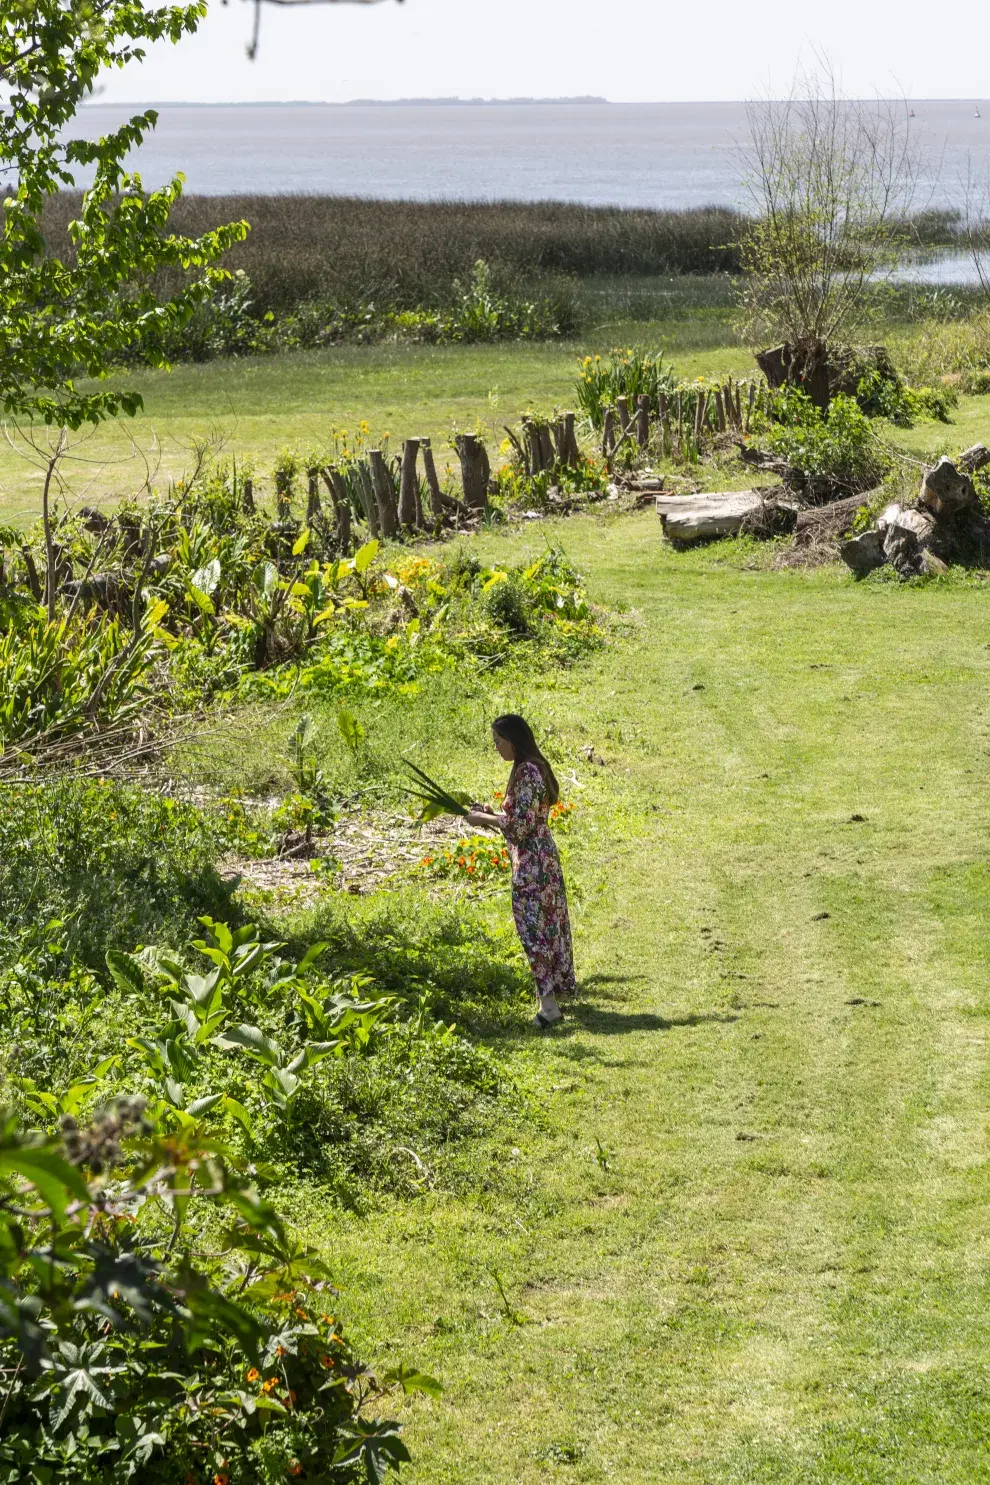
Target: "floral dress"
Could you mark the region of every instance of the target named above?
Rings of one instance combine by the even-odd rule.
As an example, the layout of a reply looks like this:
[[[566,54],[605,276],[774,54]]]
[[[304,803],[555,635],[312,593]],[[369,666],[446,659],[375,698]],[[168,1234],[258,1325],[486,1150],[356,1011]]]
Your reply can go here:
[[[504,812],[496,818],[508,843],[512,864],[512,900],[515,923],[536,981],[537,990],[541,999],[551,993],[559,997],[573,995],[576,989],[571,935],[565,886],[558,851],[548,825],[549,804],[546,784],[540,767],[530,760],[520,764],[504,801]]]

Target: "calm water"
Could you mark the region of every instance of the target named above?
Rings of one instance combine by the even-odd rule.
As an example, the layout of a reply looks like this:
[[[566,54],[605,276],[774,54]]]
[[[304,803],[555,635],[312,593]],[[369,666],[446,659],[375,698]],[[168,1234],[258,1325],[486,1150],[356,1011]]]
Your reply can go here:
[[[555,199],[597,204],[684,207],[712,202],[745,205],[743,150],[747,139],[746,108],[737,102],[708,104],[266,105],[215,107],[160,105],[159,128],[133,160],[149,184],[159,184],[181,168],[191,192],[210,194],[299,192],[424,199]],[[985,171],[990,151],[990,104],[980,104],[981,119],[974,118],[976,102],[915,102],[914,130],[939,180],[935,202],[959,200],[969,163]],[[91,105],[82,115],[85,132],[98,135],[133,111],[119,106]]]

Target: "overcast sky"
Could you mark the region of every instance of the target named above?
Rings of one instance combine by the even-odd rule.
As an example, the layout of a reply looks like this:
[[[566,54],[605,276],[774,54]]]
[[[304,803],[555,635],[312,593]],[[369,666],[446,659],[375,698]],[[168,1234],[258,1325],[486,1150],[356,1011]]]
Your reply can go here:
[[[355,98],[600,95],[616,101],[731,100],[787,91],[799,58],[811,63],[817,50],[831,57],[847,95],[904,94],[913,98],[983,98],[990,95],[990,5],[987,0],[941,0],[935,8],[925,0],[830,0],[826,6],[794,4],[792,0],[699,0],[692,4],[637,0],[409,0],[372,5],[316,5],[292,9],[264,6],[260,54],[253,64],[244,56],[254,7],[232,0],[228,8],[212,2],[209,17],[196,37],[156,49],[144,63],[108,77],[101,96],[106,102],[288,100],[343,101]]]

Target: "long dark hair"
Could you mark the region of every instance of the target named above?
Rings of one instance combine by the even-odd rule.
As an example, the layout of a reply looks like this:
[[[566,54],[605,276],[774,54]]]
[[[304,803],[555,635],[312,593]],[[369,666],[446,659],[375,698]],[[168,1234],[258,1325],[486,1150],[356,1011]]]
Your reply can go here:
[[[496,718],[492,724],[493,731],[511,745],[514,751],[513,767],[510,776],[510,788],[520,764],[527,761],[535,762],[540,769],[546,785],[550,805],[559,802],[560,790],[557,779],[549,763],[540,750],[531,727],[520,714],[505,714]]]

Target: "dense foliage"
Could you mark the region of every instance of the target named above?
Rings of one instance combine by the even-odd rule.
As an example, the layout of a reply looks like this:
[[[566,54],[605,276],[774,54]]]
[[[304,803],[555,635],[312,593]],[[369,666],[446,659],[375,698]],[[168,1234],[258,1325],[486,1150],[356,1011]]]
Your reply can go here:
[[[100,1070],[57,1097],[37,1093],[33,1109],[56,1134],[30,1133],[9,1113],[0,1128],[0,1358],[5,1378],[0,1453],[3,1478],[29,1485],[98,1485],[109,1478],[172,1485],[233,1480],[256,1485],[287,1479],[376,1482],[408,1456],[395,1423],[367,1416],[366,1407],[388,1384],[437,1391],[433,1380],[404,1368],[379,1382],[355,1357],[336,1318],[328,1270],[259,1195],[230,1151],[204,1133],[197,1108],[166,1131],[156,1128],[140,1099],[122,1097],[85,1114]],[[214,1232],[204,1240],[204,1219]]]
[[[850,494],[866,491],[879,485],[892,467],[892,454],[854,398],[839,394],[833,398],[826,415],[800,388],[785,388],[764,398],[757,427],[761,445],[799,471],[808,481],[820,477]]]
[[[79,391],[74,382],[79,375],[97,379],[130,352],[160,364],[165,342],[174,337],[225,276],[214,265],[246,231],[243,222],[182,237],[168,232],[169,215],[182,190],[179,178],[151,194],[144,191],[139,176],[123,171],[125,155],[154,127],[156,115],[149,109],[98,140],[73,139],[70,126],[80,104],[91,94],[101,71],[143,57],[145,44],[193,33],[205,14],[205,4],[145,6],[132,0],[97,0],[86,6],[68,6],[56,0],[6,6],[0,36],[0,166],[15,182],[5,203],[0,244],[0,394],[6,411],[71,427],[138,407],[141,398],[124,390]],[[45,207],[57,192],[73,187],[79,167],[91,169],[94,182],[74,204],[60,247],[54,252],[44,230]],[[162,297],[154,278],[165,268],[174,274],[170,291]]]
[[[559,551],[516,569],[489,568],[462,553],[449,558],[414,555],[384,561],[376,539],[364,540],[352,556],[339,555],[338,530],[314,511],[309,524],[291,514],[292,461],[283,459],[275,475],[280,510],[274,518],[254,502],[244,503],[244,482],[225,466],[139,511],[122,509],[112,521],[85,513],[58,523],[59,616],[51,621],[40,601],[44,532],[26,540],[17,531],[0,532],[0,744],[132,724],[239,697],[255,699],[311,690],[327,696],[414,689],[422,676],[474,657],[496,665],[522,645],[565,661],[597,642],[600,631],[574,572]]]

